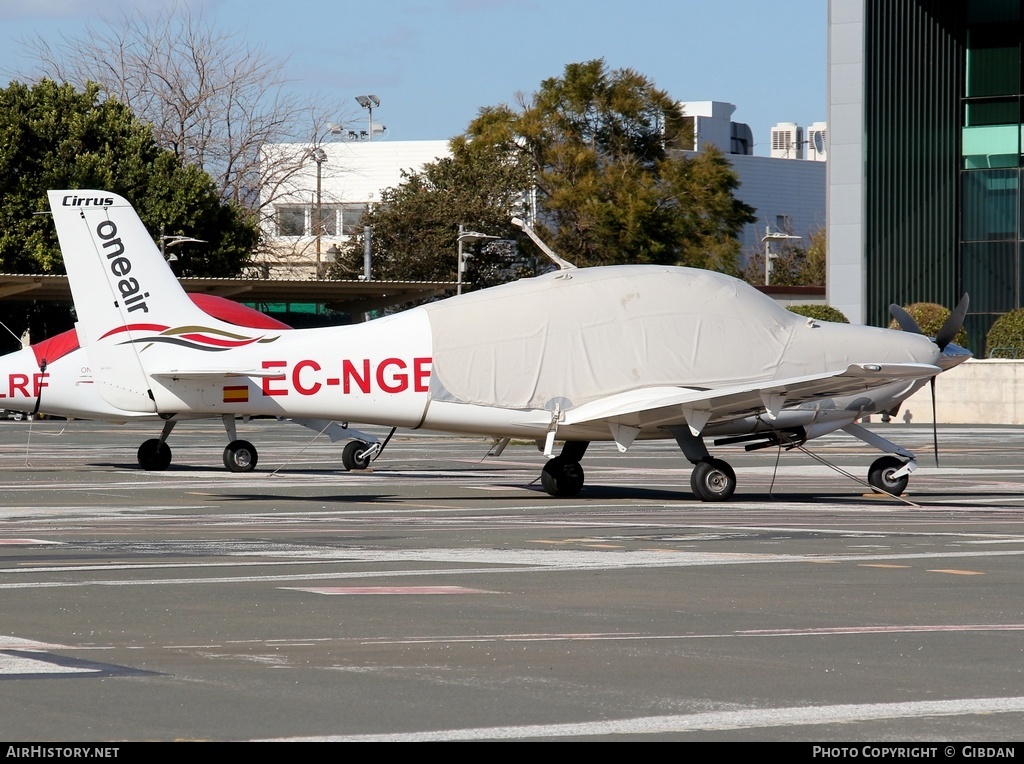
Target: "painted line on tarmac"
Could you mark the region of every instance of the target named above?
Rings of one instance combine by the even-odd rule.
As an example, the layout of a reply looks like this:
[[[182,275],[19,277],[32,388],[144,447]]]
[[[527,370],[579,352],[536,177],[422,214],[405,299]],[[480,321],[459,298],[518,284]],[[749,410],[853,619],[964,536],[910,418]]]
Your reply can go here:
[[[1024,555],[1024,550],[1011,550],[911,553],[899,554],[813,555],[714,554],[679,552],[674,554],[634,551],[516,550],[507,552],[481,549],[457,550],[423,550],[403,551],[346,550],[334,560],[339,563],[370,562],[389,564],[398,562],[439,563],[454,563],[473,566],[400,570],[327,571],[301,574],[262,575],[124,580],[120,579],[98,579],[0,583],[0,590],[66,588],[105,586],[111,587],[240,583],[273,583],[310,580],[492,574],[503,576],[520,573],[696,567],[726,565],[814,563],[858,563],[870,561],[956,559],[994,557],[1015,557]],[[169,570],[206,567],[201,563],[179,563],[162,566]],[[235,567],[257,567],[268,565],[265,561],[245,562],[239,561]],[[18,568],[0,571],[22,575],[36,571]],[[116,570],[130,566],[111,565],[109,569]],[[292,560],[291,564],[305,564],[300,560]]]
[[[455,586],[417,586],[397,587],[371,586],[369,587],[280,587],[285,590],[301,591],[318,594],[329,595],[440,595],[465,594],[500,594],[501,592]]]
[[[0,651],[0,678],[6,678],[49,675],[91,674],[100,672],[99,668],[78,666],[63,666],[53,662],[43,655],[9,652],[11,651]]]
[[[512,726],[344,736],[301,737],[278,739],[292,741],[357,742],[422,742],[437,741],[514,740],[541,738],[568,738],[619,735],[649,735],[746,729],[828,725],[932,717],[966,716],[1024,712],[1024,697],[970,698],[939,701],[834,705],[810,707],[786,707],[647,717],[584,723]]]
[[[45,678],[138,676],[154,675],[156,673],[112,664],[106,664],[32,651],[18,650],[1,650],[0,655],[0,680],[36,679]]]
[[[709,640],[740,638],[761,638],[819,636],[840,636],[903,633],[992,632],[1011,632],[1024,631],[1024,624],[976,624],[954,625],[922,625],[858,626],[791,629],[742,630],[729,633],[693,633],[671,634],[627,633],[597,633],[489,634],[421,636],[404,638],[361,638],[357,640],[361,645],[413,645],[481,643],[554,642],[580,641],[609,642],[638,642]]]

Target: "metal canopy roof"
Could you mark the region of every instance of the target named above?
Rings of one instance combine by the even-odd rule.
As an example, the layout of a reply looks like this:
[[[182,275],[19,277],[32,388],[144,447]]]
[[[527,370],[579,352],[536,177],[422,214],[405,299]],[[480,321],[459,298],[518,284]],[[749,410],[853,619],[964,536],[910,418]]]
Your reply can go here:
[[[178,279],[187,292],[210,294],[244,302],[269,303],[289,302],[294,303],[321,303],[332,309],[354,315],[441,295],[457,288],[454,282],[385,281],[365,280],[286,280],[227,278],[205,278],[186,277]],[[0,274],[0,300],[41,301],[70,301],[72,298],[67,276],[53,275]]]

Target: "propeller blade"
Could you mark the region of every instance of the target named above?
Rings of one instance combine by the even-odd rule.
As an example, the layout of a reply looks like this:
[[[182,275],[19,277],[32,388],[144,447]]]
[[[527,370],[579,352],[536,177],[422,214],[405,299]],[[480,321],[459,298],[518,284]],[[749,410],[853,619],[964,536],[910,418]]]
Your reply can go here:
[[[933,428],[933,446],[934,450],[935,466],[939,467],[938,449],[937,426],[936,403],[936,376],[932,376],[930,380],[932,410]]]
[[[890,314],[904,332],[919,334],[923,334],[921,329],[913,317],[899,305],[891,304],[889,308]]]
[[[965,293],[956,307],[945,322],[936,336],[935,341],[941,351],[952,341],[961,328],[967,313],[969,302],[969,295]]]

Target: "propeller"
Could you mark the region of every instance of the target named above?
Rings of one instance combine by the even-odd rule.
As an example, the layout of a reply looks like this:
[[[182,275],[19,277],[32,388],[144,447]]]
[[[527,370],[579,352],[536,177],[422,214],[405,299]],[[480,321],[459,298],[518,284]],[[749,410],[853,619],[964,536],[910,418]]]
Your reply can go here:
[[[967,312],[969,304],[969,296],[966,292],[961,298],[958,304],[944,323],[935,338],[935,342],[942,352],[952,341],[963,325]]]
[[[941,354],[949,346],[963,325],[969,307],[969,295],[965,293],[933,339]],[[904,309],[899,305],[891,304],[889,308],[890,314],[903,331],[923,335],[924,333],[914,318]],[[933,443],[936,467],[939,467],[938,452],[937,423],[936,408],[936,376],[932,376],[930,380],[933,426]]]
[[[963,325],[969,307],[969,295],[965,293],[933,339],[941,352],[950,344]],[[892,303],[889,307],[890,314],[904,332],[924,335],[924,333],[916,321],[905,309],[898,305]]]

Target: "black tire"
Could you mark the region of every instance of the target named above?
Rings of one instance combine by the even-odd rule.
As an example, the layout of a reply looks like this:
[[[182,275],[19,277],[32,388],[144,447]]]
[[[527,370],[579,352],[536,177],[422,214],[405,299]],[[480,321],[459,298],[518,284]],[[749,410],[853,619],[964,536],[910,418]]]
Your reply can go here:
[[[357,470],[364,470],[369,466],[370,460],[368,453],[368,444],[364,442],[355,440],[350,442],[343,448],[342,459],[343,465],[345,469],[350,471]]]
[[[172,453],[170,448],[166,443],[154,438],[146,441],[140,445],[137,454],[138,462],[141,468],[147,471],[164,471],[172,461]]]
[[[578,496],[585,482],[585,474],[579,462],[569,460],[562,456],[558,456],[551,459],[544,465],[541,476],[541,482],[545,492],[554,497],[564,498]]]
[[[909,483],[909,474],[893,479],[892,474],[902,468],[906,462],[894,456],[889,455],[879,458],[871,465],[868,475],[868,481],[871,486],[883,492],[898,496],[902,495]]]
[[[695,496],[702,501],[724,501],[729,499],[734,493],[736,486],[736,479],[734,471],[727,462],[717,459],[709,459],[708,461],[698,462],[691,473],[691,488]]]
[[[225,448],[223,454],[223,461],[226,468],[233,472],[250,472],[255,469],[258,459],[257,449],[250,442],[243,440],[236,440],[229,443]]]

